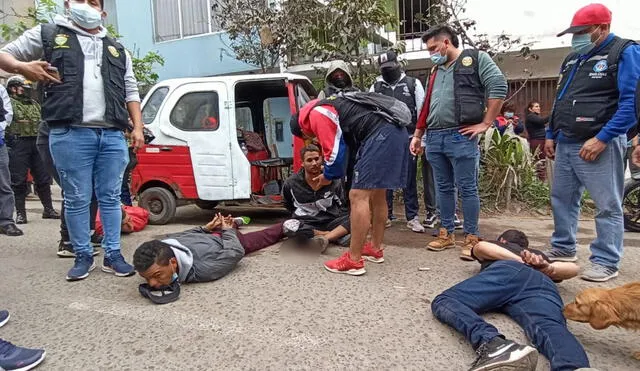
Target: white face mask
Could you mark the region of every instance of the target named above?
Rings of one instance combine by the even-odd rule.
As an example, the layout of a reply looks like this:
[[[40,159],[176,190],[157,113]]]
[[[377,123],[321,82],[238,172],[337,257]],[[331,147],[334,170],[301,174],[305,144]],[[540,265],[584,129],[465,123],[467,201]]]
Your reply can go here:
[[[101,26],[102,22],[102,16],[101,12],[92,7],[88,3],[84,3],[70,2],[70,18],[79,26],[86,29],[90,30],[95,29]]]

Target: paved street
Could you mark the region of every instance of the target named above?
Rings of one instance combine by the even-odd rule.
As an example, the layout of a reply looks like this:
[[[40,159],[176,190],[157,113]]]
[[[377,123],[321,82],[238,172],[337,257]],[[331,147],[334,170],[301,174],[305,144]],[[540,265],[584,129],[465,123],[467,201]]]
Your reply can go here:
[[[20,238],[0,237],[0,307],[10,310],[13,319],[0,330],[1,337],[21,345],[46,348],[48,358],[39,369],[46,370],[317,370],[466,370],[475,357],[473,351],[463,338],[435,320],[428,304],[441,291],[476,272],[479,264],[459,261],[456,250],[434,253],[423,248],[428,236],[413,234],[400,222],[389,231],[384,265],[367,264],[368,273],[363,278],[329,274],[320,265],[327,257],[296,257],[280,255],[277,245],[245,258],[233,273],[217,282],[183,286],[180,301],[164,306],[154,306],[137,293],[140,277],[117,278],[97,270],[85,281],[69,283],[63,279],[73,260],[57,259],[58,222],[40,220],[41,206],[37,201],[28,201],[30,224],[24,226],[25,236]],[[640,334],[618,329],[595,331],[585,324],[570,323],[570,328],[584,345],[594,368],[611,371],[639,370],[640,362],[632,359],[631,352],[640,350]],[[142,232],[122,238],[124,254],[130,261],[136,246],[145,240],[205,223],[214,214],[191,206],[181,208],[173,225],[151,226]],[[493,237],[501,230],[512,227],[522,228],[528,233],[534,247],[542,247],[552,230],[552,221],[528,218],[502,217],[482,220],[483,236]],[[640,234],[627,233],[625,241],[626,253],[619,279],[601,286],[609,287],[640,280]],[[518,325],[501,315],[491,314],[487,316],[505,335],[518,341],[526,341]],[[580,230],[580,265],[587,262],[588,252],[585,246],[594,234],[593,221],[583,221]],[[572,299],[577,291],[594,285],[577,279],[559,285],[564,300]],[[251,230],[283,216],[272,212],[256,216]],[[548,370],[548,363],[541,357],[538,370]],[[336,257],[341,250],[333,247],[328,254]],[[419,271],[418,267],[429,267],[431,271]]]

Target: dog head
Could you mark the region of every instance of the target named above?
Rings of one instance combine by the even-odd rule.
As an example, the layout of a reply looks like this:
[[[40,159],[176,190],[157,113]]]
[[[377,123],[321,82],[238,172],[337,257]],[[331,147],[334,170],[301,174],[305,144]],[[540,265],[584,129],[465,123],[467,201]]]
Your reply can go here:
[[[621,320],[612,302],[612,298],[609,290],[594,288],[590,288],[581,292],[576,296],[575,301],[565,306],[563,313],[567,319],[579,322],[588,323],[595,329],[600,330],[621,322]]]

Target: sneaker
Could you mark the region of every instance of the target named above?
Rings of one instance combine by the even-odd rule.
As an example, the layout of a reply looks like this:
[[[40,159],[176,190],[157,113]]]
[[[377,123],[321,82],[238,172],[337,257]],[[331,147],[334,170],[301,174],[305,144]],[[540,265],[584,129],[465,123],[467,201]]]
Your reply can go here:
[[[343,247],[348,247],[350,246],[351,236],[350,234],[347,234],[336,241],[336,244]]]
[[[329,240],[328,240],[323,236],[314,236],[311,241],[311,245],[312,249],[320,254],[323,254],[326,250],[329,244]]]
[[[438,221],[438,217],[437,213],[427,212],[426,218],[423,222],[423,226],[426,228],[435,228],[436,225]]]
[[[1,327],[7,323],[10,317],[10,315],[8,311],[4,310],[0,310],[0,327]]]
[[[478,236],[470,234],[468,234],[465,238],[465,242],[462,248],[461,252],[459,256],[461,260],[468,261],[473,261],[475,260],[472,256],[471,252],[473,247],[477,244],[478,244],[479,240]]]
[[[74,266],[70,269],[66,277],[67,281],[77,281],[82,280],[88,277],[90,272],[96,268],[93,257],[89,254],[83,255],[77,256],[75,258]]]
[[[135,275],[135,270],[133,266],[127,263],[122,255],[118,252],[109,257],[105,255],[103,261],[102,271],[107,273],[111,273],[119,277],[127,277]]]
[[[459,219],[458,215],[456,213],[454,216],[454,226],[456,230],[460,230],[463,229],[463,221]]]
[[[97,247],[102,247],[102,241],[104,237],[104,235],[97,232],[94,232],[91,236],[91,243],[95,249]]]
[[[445,228],[439,228],[439,234],[436,240],[432,241],[427,245],[427,249],[434,251],[442,251],[446,249],[455,248],[456,245],[455,240],[455,236],[453,233],[449,233]]]
[[[51,208],[45,208],[42,215],[42,219],[59,219],[61,218],[60,215],[55,209]]]
[[[477,350],[478,357],[472,365],[469,371],[497,370],[515,370],[524,371],[526,370],[535,371],[537,363],[538,353],[535,348],[525,345],[521,345],[509,340],[504,339],[498,336],[489,342],[481,345]]]
[[[387,221],[385,223],[385,228],[390,228],[392,226],[392,222],[391,219],[387,219]]]
[[[26,224],[28,223],[26,211],[24,210],[17,210],[16,213],[16,224]]]
[[[618,276],[618,271],[616,268],[599,265],[600,264],[591,263],[590,266],[583,271],[581,277],[583,280],[595,282],[605,282],[609,280]]]
[[[240,226],[246,225],[250,224],[251,220],[251,218],[247,216],[243,216],[239,217],[233,218],[234,223],[239,227]]]
[[[300,221],[296,219],[288,219],[290,220],[286,220],[283,224],[283,234],[288,234],[297,232],[300,227]]]
[[[350,274],[348,275],[358,276],[362,275],[366,273],[364,266],[364,259],[361,258],[359,261],[354,261],[351,259],[350,252],[348,251],[341,256],[337,259],[332,260],[325,262],[324,267],[329,271],[335,273]]]
[[[393,215],[389,215],[388,218],[391,222],[396,221],[397,219],[397,217],[396,216],[392,214]]]
[[[407,228],[411,229],[413,232],[418,233],[424,233],[426,232],[425,228],[420,222],[418,217],[413,218],[415,219],[410,220],[407,224]]]
[[[13,371],[25,371],[33,369],[44,360],[46,352],[41,349],[33,349],[18,347],[7,341],[0,338],[0,370]]]
[[[75,257],[75,253],[73,247],[70,242],[66,241],[60,240],[58,249],[57,254],[58,257],[63,258],[73,258]],[[96,256],[100,254],[99,250],[98,250],[94,248],[93,251],[92,256]]]
[[[574,253],[566,252],[565,250],[557,249],[552,248],[550,251],[546,252],[545,253],[549,260],[553,262],[555,261],[566,262],[576,262],[578,259],[575,252]]]
[[[384,254],[382,249],[374,249],[372,243],[368,242],[364,244],[362,251],[362,257],[367,260],[374,263],[383,263],[384,261]]]

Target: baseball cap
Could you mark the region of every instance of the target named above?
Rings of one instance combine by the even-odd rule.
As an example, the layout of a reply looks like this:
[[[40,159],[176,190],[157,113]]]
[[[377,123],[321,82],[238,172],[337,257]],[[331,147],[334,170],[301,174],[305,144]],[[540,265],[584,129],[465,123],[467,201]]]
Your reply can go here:
[[[388,50],[388,51],[378,57],[378,63],[380,67],[381,68],[390,67],[394,67],[398,65],[398,59],[397,55],[394,51],[390,50]]]
[[[601,24],[610,24],[612,19],[612,13],[604,4],[593,3],[595,4],[590,4],[578,10],[574,15],[570,27],[563,31],[556,36],[560,37],[568,33],[577,33],[587,29],[591,26]]]
[[[180,293],[180,285],[177,280],[167,286],[156,288],[151,287],[148,283],[144,283],[139,285],[139,291],[142,296],[148,299],[155,304],[167,304],[178,300]]]

